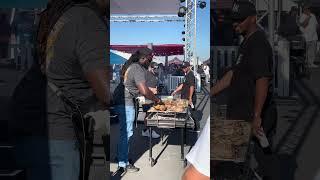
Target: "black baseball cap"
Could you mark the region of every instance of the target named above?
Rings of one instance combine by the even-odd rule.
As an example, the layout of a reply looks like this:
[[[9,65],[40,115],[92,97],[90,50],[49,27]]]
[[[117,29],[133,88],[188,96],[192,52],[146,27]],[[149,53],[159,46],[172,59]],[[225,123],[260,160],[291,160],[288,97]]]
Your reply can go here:
[[[183,62],[181,66],[181,68],[186,68],[191,66],[190,63],[191,62],[186,62],[188,61],[184,62]]]
[[[234,21],[242,21],[246,19],[246,18],[250,16],[254,16],[257,15],[257,12],[254,4],[249,1],[244,1],[245,0],[241,1],[235,1],[232,8],[231,16],[231,20]]]

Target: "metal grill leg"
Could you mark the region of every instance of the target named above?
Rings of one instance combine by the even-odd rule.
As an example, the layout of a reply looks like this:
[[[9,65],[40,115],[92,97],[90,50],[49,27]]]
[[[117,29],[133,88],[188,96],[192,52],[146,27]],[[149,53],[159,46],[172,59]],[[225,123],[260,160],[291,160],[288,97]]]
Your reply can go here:
[[[149,160],[153,159],[152,158],[152,136],[149,136]],[[152,128],[150,127],[149,126],[149,131],[152,132]]]
[[[152,157],[152,136],[150,136],[149,139],[149,158],[151,166],[152,168],[155,164],[155,161]],[[152,127],[149,127],[149,131],[152,132]]]
[[[184,147],[185,137],[184,139],[185,133],[184,135],[185,131],[185,128],[181,128],[181,159],[184,160]]]

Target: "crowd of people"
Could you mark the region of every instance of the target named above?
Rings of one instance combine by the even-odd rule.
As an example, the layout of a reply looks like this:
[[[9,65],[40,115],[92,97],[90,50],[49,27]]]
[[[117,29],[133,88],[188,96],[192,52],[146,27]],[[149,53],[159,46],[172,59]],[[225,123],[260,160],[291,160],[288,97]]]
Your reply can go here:
[[[315,68],[319,67],[315,63],[317,57],[318,45],[317,43],[319,39],[320,29],[319,20],[318,22],[319,17],[314,13],[311,6],[307,4],[305,4],[302,9],[302,14],[299,13],[299,7],[293,6],[288,14],[282,17],[283,21],[279,29],[279,34],[285,38],[289,41],[295,40],[297,36],[301,34],[305,43],[305,51],[306,63],[309,68]]]

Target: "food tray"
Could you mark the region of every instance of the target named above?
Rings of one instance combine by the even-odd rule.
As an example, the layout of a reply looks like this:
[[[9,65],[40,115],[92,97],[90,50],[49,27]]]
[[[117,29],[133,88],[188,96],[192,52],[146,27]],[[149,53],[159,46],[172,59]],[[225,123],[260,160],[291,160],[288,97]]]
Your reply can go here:
[[[157,110],[154,106],[149,109],[148,112],[153,112],[157,113],[155,112],[164,113],[183,113],[181,114],[187,113],[188,106],[188,102],[189,101],[180,99],[176,99],[171,101],[172,104],[167,105],[169,106],[171,105],[173,107],[177,107],[181,109],[180,111],[169,110],[167,109],[162,111],[158,109]],[[168,106],[164,103],[162,106]]]
[[[187,108],[183,108],[185,109],[181,112],[178,112],[166,110],[166,111],[153,110],[151,109],[147,111],[150,113],[157,113],[170,114],[174,113],[179,114],[186,114],[187,112]]]
[[[148,112],[146,119],[147,126],[151,126],[161,128],[174,128],[181,127],[181,128],[185,127],[190,128],[194,128],[195,124],[191,117],[190,119],[188,113],[184,113],[168,112]]]
[[[211,120],[211,158],[212,160],[223,161],[244,162],[246,159],[246,157],[249,146],[251,134],[251,123],[241,120],[219,120],[213,119],[215,120]]]

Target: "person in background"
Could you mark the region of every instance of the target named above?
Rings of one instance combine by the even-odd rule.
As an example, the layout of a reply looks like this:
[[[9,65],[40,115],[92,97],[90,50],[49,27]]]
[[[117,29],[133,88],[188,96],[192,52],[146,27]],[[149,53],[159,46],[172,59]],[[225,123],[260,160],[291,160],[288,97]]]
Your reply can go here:
[[[0,58],[7,58],[8,54],[8,47],[10,39],[11,33],[11,28],[6,14],[5,13],[1,13],[3,14],[0,14]]]
[[[164,67],[162,63],[159,64],[158,72],[158,76],[160,83],[163,83],[164,79],[165,71]]]
[[[317,68],[318,66],[314,64],[317,52],[317,45],[318,37],[317,30],[319,27],[319,25],[315,16],[312,12],[309,5],[305,5],[303,8],[303,13],[301,16],[299,21],[300,29],[303,34],[305,38],[306,44],[306,53],[308,66],[312,68]]]
[[[204,129],[203,129],[199,138],[196,143],[191,150],[187,155],[186,158],[190,164],[186,169],[182,177],[182,180],[209,180],[210,178],[210,115],[205,125]]]
[[[157,95],[158,93],[158,86],[157,88],[158,82],[158,75],[157,71],[159,68],[156,62],[151,62],[151,63],[146,74],[146,85],[153,93],[153,94]],[[147,137],[153,136],[151,137],[156,139],[160,137],[159,133],[158,135],[153,129],[151,134],[147,128],[144,128],[142,131],[142,136]],[[144,104],[146,105],[143,105],[143,110],[146,112],[150,109],[152,105],[148,104]]]
[[[210,83],[210,73],[209,66],[205,64],[203,67],[204,72],[206,76],[206,82],[207,84]]]
[[[283,13],[281,18],[283,22],[280,25],[279,30],[278,28],[279,33],[278,34],[290,41],[293,40],[294,40],[298,37],[295,37],[302,32],[299,30],[298,21],[298,14],[299,12],[298,7],[294,6],[292,6],[290,12],[288,13]]]
[[[182,72],[183,72],[185,77],[184,82],[180,85],[173,91],[171,95],[173,96],[177,94],[177,93],[181,91],[181,99],[185,99],[188,100],[190,106],[193,108],[196,103],[195,84],[195,77],[194,73],[191,69],[191,66],[189,62],[184,62],[181,67]]]

